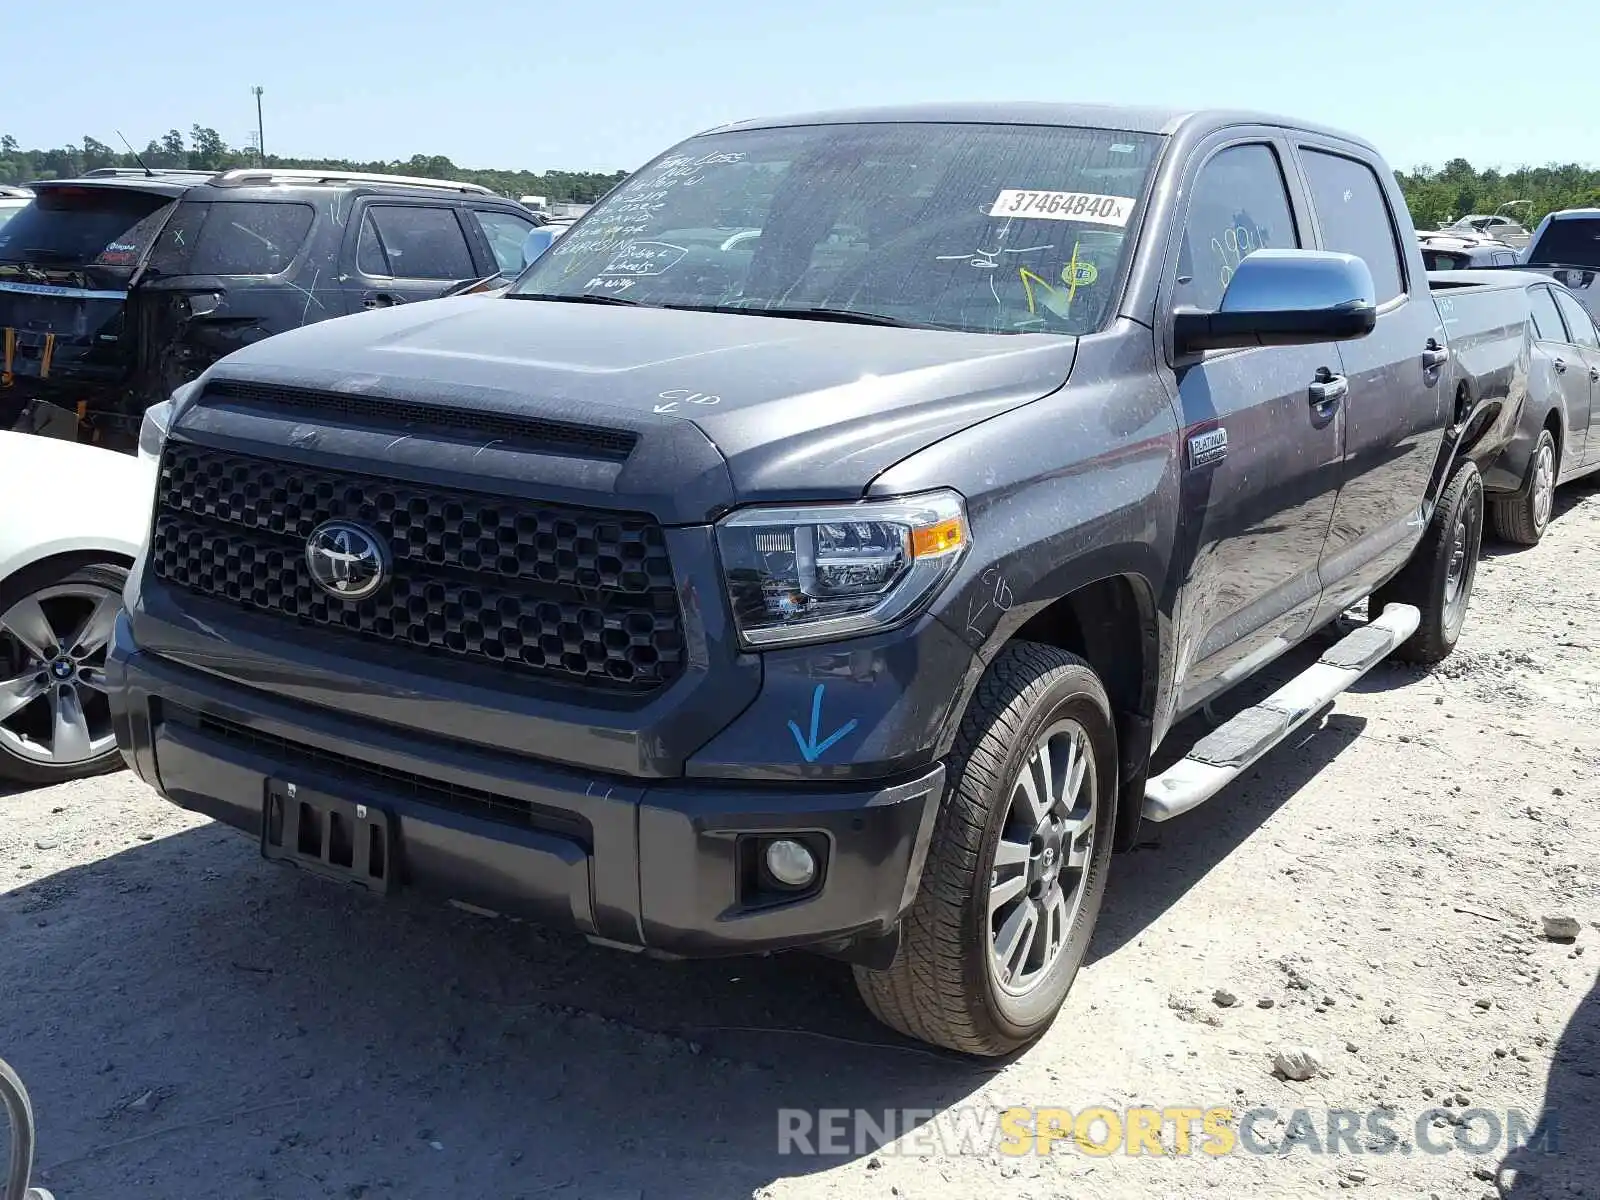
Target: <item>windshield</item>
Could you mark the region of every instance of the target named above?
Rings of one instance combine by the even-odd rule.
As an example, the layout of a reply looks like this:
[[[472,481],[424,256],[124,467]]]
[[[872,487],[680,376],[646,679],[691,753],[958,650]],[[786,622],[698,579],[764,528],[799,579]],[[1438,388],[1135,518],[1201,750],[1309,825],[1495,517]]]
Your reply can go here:
[[[1530,263],[1549,263],[1593,267],[1600,267],[1600,217],[1553,219],[1529,251],[1526,261]]]
[[[43,266],[122,268],[133,269],[159,228],[166,206],[171,202],[167,197],[125,189],[85,187],[41,188],[34,202],[0,228],[0,262],[27,263]]]
[[[990,124],[872,123],[748,130],[695,137],[629,178],[534,263],[513,288],[514,296],[607,299],[654,306],[830,316],[840,312],[897,324],[985,333],[1085,333],[1099,328],[1114,307],[1128,239],[1161,138],[1113,130]]]

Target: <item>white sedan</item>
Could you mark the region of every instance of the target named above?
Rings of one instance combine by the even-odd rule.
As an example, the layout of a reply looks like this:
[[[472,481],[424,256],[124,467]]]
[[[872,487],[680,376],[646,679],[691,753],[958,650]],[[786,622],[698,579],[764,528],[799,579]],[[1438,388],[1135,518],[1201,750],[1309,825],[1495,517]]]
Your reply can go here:
[[[128,570],[140,551],[150,518],[155,471],[150,459],[30,434],[0,432],[0,782],[47,784],[99,773],[121,765],[104,692],[103,665]]]

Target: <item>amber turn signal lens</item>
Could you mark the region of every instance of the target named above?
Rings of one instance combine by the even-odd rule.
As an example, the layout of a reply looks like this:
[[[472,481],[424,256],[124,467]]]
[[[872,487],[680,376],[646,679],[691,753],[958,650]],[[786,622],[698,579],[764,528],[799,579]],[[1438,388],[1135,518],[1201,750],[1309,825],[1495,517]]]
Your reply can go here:
[[[937,556],[960,548],[965,542],[965,529],[961,519],[957,517],[947,519],[931,526],[913,529],[911,534],[913,557],[919,558]]]

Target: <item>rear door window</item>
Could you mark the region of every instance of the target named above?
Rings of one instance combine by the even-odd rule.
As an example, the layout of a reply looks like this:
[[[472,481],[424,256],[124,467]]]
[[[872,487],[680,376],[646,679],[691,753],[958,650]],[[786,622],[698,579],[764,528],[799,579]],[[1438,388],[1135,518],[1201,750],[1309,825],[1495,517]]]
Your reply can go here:
[[[495,257],[500,273],[509,276],[519,274],[524,267],[523,248],[529,234],[535,227],[533,222],[508,212],[474,209],[473,213]]]
[[[0,229],[0,262],[27,263],[40,267],[91,267],[134,269],[155,237],[172,202],[169,197],[123,188],[74,186],[39,189],[36,199]]]
[[[286,270],[298,254],[314,221],[315,211],[309,204],[284,202],[218,202],[211,205],[190,264],[189,273],[200,275],[272,275]]]
[[[477,277],[466,236],[453,209],[415,205],[373,205],[368,208],[358,238],[357,265],[368,276],[453,281]]]
[[[1573,344],[1593,349],[1600,348],[1600,337],[1597,337],[1594,324],[1587,312],[1574,298],[1564,292],[1552,292],[1560,309]]]
[[[1355,255],[1366,261],[1375,285],[1377,302],[1381,305],[1394,299],[1404,292],[1404,278],[1398,250],[1399,241],[1393,218],[1377,176],[1366,163],[1332,153],[1305,148],[1301,151],[1324,249]]]
[[[1525,261],[1532,263],[1547,263],[1594,267],[1600,267],[1600,218],[1569,218],[1552,220],[1530,250]]]
[[[1532,318],[1537,336],[1542,340],[1565,343],[1568,339],[1554,298],[1548,287],[1536,286],[1529,289]]]

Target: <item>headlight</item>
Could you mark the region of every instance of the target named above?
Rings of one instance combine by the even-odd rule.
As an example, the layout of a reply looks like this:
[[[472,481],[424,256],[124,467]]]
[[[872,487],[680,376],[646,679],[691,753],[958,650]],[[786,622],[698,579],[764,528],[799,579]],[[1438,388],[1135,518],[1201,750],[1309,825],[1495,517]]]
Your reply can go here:
[[[176,415],[196,389],[198,381],[191,381],[176,388],[168,399],[154,404],[146,409],[140,428],[138,451],[140,457],[159,459],[169,430]]]
[[[169,399],[152,405],[146,409],[140,428],[138,447],[139,457],[159,459],[170,424],[174,402]]]
[[[741,642],[753,648],[829,640],[888,628],[913,616],[951,576],[970,540],[962,498],[953,491],[940,491],[897,500],[778,508],[753,508],[734,513],[718,524],[717,543]]]

